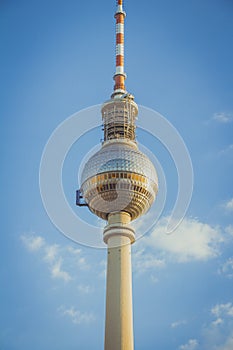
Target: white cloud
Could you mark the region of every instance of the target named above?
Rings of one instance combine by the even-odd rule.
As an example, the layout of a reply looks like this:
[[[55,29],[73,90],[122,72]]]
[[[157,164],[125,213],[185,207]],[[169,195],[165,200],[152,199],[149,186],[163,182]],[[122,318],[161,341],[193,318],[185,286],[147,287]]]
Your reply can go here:
[[[84,270],[88,270],[90,267],[90,265],[89,265],[84,257],[80,257],[77,262],[80,269]]]
[[[80,255],[82,251],[81,249],[77,248],[73,248],[72,246],[68,246],[67,249],[67,251],[75,255]]]
[[[47,262],[48,263],[50,267],[51,275],[53,278],[61,279],[66,282],[70,281],[71,277],[69,273],[65,271],[61,268],[62,264],[62,259],[58,254],[59,250],[59,246],[55,244],[54,245],[50,245],[46,243],[45,239],[40,236],[33,234],[29,234],[25,235],[22,235],[21,238],[26,248],[31,252],[36,252],[40,250],[42,251],[44,255],[43,260]]]
[[[29,251],[34,252],[32,251],[37,251],[43,247],[45,243],[44,239],[40,236],[38,236],[34,234],[23,234],[25,235],[21,235],[21,237],[20,237],[25,246]]]
[[[99,264],[101,271],[100,270],[99,276],[100,278],[104,278],[104,279],[106,278],[107,270],[107,261],[105,260],[101,260],[101,262]]]
[[[229,225],[225,228],[225,232],[230,235],[233,236],[233,225]]]
[[[183,325],[187,324],[187,321],[185,320],[178,320],[180,321],[176,321],[172,323],[171,324],[171,328],[176,328]]]
[[[59,260],[52,265],[51,270],[51,274],[53,278],[61,279],[66,282],[70,281],[72,279],[70,274],[66,271],[62,270],[62,266],[61,268],[62,263],[62,259],[60,258]]]
[[[224,323],[224,320],[222,318],[218,317],[217,319],[212,322],[213,327],[214,326],[218,326]]]
[[[83,294],[88,294],[92,292],[94,290],[90,287],[92,286],[87,285],[83,285],[81,284],[79,285],[78,286],[78,291]]]
[[[66,247],[66,249],[68,253],[73,255],[75,264],[77,265],[79,269],[83,270],[87,270],[90,269],[90,265],[87,262],[85,258],[86,257],[81,256],[82,250],[78,248],[74,248],[71,246]]]
[[[195,260],[207,260],[215,257],[220,254],[220,244],[223,240],[219,227],[212,227],[209,225],[201,222],[196,219],[185,218],[176,230],[172,234],[168,235],[165,233],[167,225],[168,218],[163,218],[157,224],[150,236],[144,238],[144,243],[149,246],[165,254],[169,253],[169,258],[178,262],[185,262]]]
[[[45,254],[44,259],[48,262],[53,262],[57,256],[58,254],[59,246],[56,244],[52,245],[46,245],[45,250]]]
[[[157,268],[160,268],[165,266],[165,263],[163,259],[159,259],[152,254],[145,252],[145,249],[141,249],[134,252],[133,253],[133,263],[132,261],[134,271],[139,274],[146,272],[148,270],[153,270]]]
[[[214,319],[213,321],[206,325],[204,325],[202,334],[203,336],[202,342],[205,346],[202,348],[209,350],[209,349],[218,350],[233,350],[232,344],[233,334],[232,330],[233,328],[233,305],[230,301],[226,303],[218,303],[211,308],[210,311],[211,314]]]
[[[231,302],[227,302],[229,303],[221,304],[217,304],[211,309],[211,313],[216,317],[227,317],[225,316],[233,317],[233,306]]]
[[[188,341],[189,342],[185,344],[180,346],[179,349],[182,350],[194,350],[196,349],[198,345],[198,341],[195,339],[191,339]]]
[[[213,120],[214,120],[220,123],[225,123],[223,124],[229,123],[233,121],[233,114],[229,113],[221,112],[217,113],[216,112],[213,116]]]
[[[233,278],[233,257],[231,257],[227,259],[218,270],[218,273],[221,274],[225,275],[228,278]]]
[[[57,310],[64,316],[68,316],[74,324],[88,324],[94,321],[95,321],[95,317],[93,313],[87,312],[82,312],[74,307],[66,308],[63,306],[62,306]]]
[[[45,239],[38,235],[34,234],[25,234],[20,237],[28,251],[35,253],[40,251],[43,257],[42,259],[48,266],[49,270],[51,273],[52,278],[62,280],[67,282],[76,278],[77,274],[77,269],[82,270],[86,270],[90,268],[90,266],[87,261],[85,257],[82,256],[82,250],[79,248],[74,248],[71,246],[67,246],[63,247],[57,244],[48,244]],[[74,277],[71,277],[73,273]]]
[[[224,343],[224,344],[216,348],[216,350],[232,350],[233,348],[233,333],[231,333],[227,338]]]
[[[152,274],[150,277],[151,282],[154,284],[158,283],[159,281],[159,279],[155,276]]]
[[[228,145],[226,148],[225,148],[219,151],[218,154],[220,156],[226,156],[231,155],[231,154],[233,150],[233,144]]]
[[[223,206],[226,211],[229,212],[233,212],[233,198],[229,199],[229,200],[225,202]]]

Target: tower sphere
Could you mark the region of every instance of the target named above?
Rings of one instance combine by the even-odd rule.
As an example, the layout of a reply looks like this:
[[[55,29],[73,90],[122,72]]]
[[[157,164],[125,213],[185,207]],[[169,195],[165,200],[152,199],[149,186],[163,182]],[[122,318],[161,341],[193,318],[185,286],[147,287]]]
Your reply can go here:
[[[81,177],[81,192],[90,210],[95,214],[101,218],[107,220],[108,214],[122,211],[127,212],[131,215],[131,220],[135,219],[145,213],[150,207],[155,199],[158,188],[158,180],[156,171],[153,164],[146,155],[139,151],[136,142],[125,139],[113,139],[104,143],[101,149],[90,158],[85,165]]]

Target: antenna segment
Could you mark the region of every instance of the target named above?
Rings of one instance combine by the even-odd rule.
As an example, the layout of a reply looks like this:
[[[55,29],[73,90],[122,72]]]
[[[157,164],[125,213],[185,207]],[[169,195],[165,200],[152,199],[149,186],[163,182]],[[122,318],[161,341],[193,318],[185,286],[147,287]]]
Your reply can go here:
[[[124,22],[126,15],[126,14],[123,9],[123,0],[117,0],[117,7],[115,15],[116,21],[116,71],[114,77],[115,82],[114,89],[114,95],[118,94],[118,93],[122,94],[126,93],[125,87],[125,83],[126,75],[124,72]]]

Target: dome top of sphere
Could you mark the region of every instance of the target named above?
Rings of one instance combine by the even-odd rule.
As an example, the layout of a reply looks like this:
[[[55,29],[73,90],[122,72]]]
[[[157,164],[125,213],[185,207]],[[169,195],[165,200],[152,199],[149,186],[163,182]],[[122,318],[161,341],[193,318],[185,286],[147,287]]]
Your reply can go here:
[[[85,165],[83,171],[81,175],[81,182],[82,184],[88,179],[98,174],[110,172],[129,172],[138,174],[144,176],[153,182],[158,183],[157,174],[153,164],[146,155],[139,151],[137,147],[134,143],[126,141],[117,141],[108,143],[102,147],[99,151],[92,156],[90,158]]]

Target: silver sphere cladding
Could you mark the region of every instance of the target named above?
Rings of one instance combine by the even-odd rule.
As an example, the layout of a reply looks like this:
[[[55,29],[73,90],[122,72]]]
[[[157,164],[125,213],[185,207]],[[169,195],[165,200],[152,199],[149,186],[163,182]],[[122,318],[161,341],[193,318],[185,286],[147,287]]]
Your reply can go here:
[[[81,192],[91,211],[102,219],[107,220],[108,214],[110,213],[123,211],[128,212],[133,220],[145,213],[150,207],[155,199],[158,189],[158,178],[154,166],[147,156],[138,150],[136,143],[128,140],[111,140],[103,144],[102,148],[89,159],[85,165],[81,177]]]

